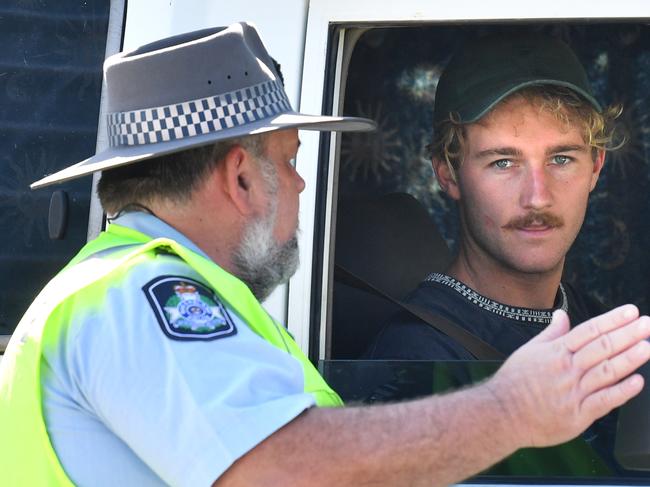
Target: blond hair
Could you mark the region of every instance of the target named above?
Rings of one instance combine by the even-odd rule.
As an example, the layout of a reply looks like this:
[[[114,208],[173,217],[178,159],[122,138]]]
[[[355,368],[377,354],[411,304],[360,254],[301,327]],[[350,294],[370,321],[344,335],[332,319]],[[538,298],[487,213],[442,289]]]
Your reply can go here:
[[[619,138],[614,121],[622,114],[622,106],[617,104],[607,107],[600,112],[590,103],[571,89],[552,85],[536,85],[524,88],[510,95],[500,102],[497,107],[505,101],[518,97],[522,98],[543,111],[552,114],[557,120],[568,128],[578,125],[581,129],[584,142],[591,147],[594,160],[599,151],[609,151],[618,149],[625,143],[624,139]],[[432,158],[445,162],[451,171],[452,176],[456,181],[456,171],[462,162],[465,151],[466,143],[465,139],[467,123],[462,123],[457,113],[450,113],[448,118],[434,127],[433,140],[430,146]]]

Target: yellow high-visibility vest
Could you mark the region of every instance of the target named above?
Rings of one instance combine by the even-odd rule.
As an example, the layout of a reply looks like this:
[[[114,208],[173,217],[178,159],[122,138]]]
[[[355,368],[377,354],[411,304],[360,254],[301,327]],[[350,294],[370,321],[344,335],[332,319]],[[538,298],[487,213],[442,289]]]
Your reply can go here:
[[[254,332],[271,344],[285,351],[301,363],[304,379],[304,391],[313,395],[318,406],[331,407],[343,405],[341,399],[326,383],[283,326],[279,326],[263,308],[244,283],[206,258],[169,239],[161,238],[153,240],[146,235],[126,227],[113,224],[96,239],[88,243],[70,263],[46,286],[30,307],[14,332],[0,366],[0,473],[2,485],[15,486],[73,485],[58,460],[48,436],[42,410],[40,365],[43,347],[55,347],[64,328],[68,326],[75,307],[71,305],[71,298],[81,289],[96,305],[102,301],[106,284],[143,259],[155,259],[155,251],[162,249],[177,255],[202,276],[223,302],[237,313]],[[89,272],[88,266],[76,265],[97,253],[109,249],[113,251],[102,254]]]

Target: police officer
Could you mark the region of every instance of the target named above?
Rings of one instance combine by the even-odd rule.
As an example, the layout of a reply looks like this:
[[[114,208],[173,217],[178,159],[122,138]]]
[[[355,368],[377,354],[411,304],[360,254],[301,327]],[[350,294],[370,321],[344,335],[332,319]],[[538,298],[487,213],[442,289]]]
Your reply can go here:
[[[109,149],[34,184],[38,187],[102,170],[98,193],[110,220],[106,231],[90,243],[42,290],[14,333],[0,368],[0,467],[5,485],[360,485],[440,485],[456,481],[479,471],[521,447],[556,444],[577,435],[594,420],[639,392],[644,380],[632,372],[650,358],[650,320],[628,304],[569,331],[568,316],[559,310],[549,328],[515,353],[488,382],[460,392],[387,406],[339,408],[341,401],[316,372],[280,323],[275,322],[259,304],[277,284],[286,280],[296,268],[298,196],[305,186],[293,164],[299,144],[296,128],[322,130],[368,130],[374,126],[369,120],[300,115],[290,108],[277,69],[252,26],[243,23],[163,40],[108,59],[105,74],[109,99]]]

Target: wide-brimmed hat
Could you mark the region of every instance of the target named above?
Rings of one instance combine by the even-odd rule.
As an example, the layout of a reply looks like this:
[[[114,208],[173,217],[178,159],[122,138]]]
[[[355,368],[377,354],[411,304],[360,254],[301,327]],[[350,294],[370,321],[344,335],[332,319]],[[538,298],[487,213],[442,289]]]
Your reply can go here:
[[[442,74],[436,90],[434,112],[434,127],[450,118],[450,113],[462,123],[470,123],[478,121],[500,102],[510,95],[528,86],[551,85],[569,88],[581,96],[597,110],[601,112],[601,107],[593,94],[585,71],[577,57],[567,44],[558,39],[531,33],[521,34],[495,35],[468,41],[452,58]]]
[[[324,131],[368,131],[377,127],[373,121],[361,118],[307,115],[295,112],[289,103],[277,65],[266,50],[254,26],[247,23],[238,23],[228,26],[202,30],[167,38],[108,58],[103,66],[107,93],[108,133],[109,147],[96,155],[33,183],[31,187],[36,188],[163,155],[231,138],[288,128]]]

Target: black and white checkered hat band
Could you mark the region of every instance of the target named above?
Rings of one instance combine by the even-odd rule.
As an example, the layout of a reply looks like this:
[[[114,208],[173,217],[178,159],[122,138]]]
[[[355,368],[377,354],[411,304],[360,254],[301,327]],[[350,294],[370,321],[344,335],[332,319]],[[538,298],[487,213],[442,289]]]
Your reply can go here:
[[[250,87],[211,97],[161,107],[157,107],[125,112],[109,113],[108,118],[109,143],[111,147],[149,144],[177,140],[203,134],[212,133],[265,119],[292,110],[282,86],[274,80],[270,80]]]

